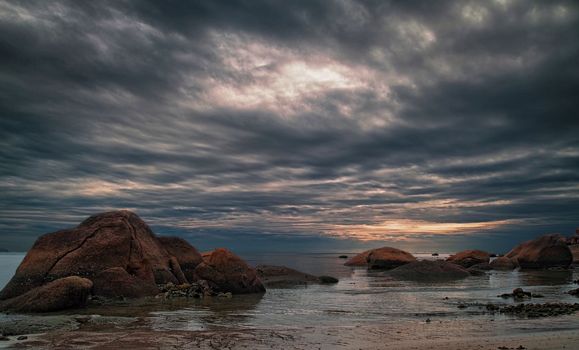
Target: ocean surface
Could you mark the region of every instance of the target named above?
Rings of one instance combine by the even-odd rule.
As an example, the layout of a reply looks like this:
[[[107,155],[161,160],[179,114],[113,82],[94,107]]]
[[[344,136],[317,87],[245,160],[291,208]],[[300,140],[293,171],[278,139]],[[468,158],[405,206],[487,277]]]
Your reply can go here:
[[[454,282],[436,283],[419,283],[392,280],[383,272],[343,266],[345,259],[339,259],[337,254],[277,254],[247,254],[242,256],[252,265],[262,264],[283,265],[316,275],[331,275],[341,279],[336,285],[313,285],[281,289],[270,288],[263,296],[247,295],[235,296],[231,299],[211,298],[205,300],[175,301],[160,307],[153,305],[130,305],[80,311],[81,313],[124,316],[138,316],[146,319],[148,327],[152,330],[166,331],[175,330],[188,331],[238,329],[294,330],[297,335],[310,339],[303,340],[304,348],[316,341],[323,345],[328,341],[337,347],[349,347],[360,344],[404,337],[432,339],[452,335],[479,336],[485,332],[495,335],[542,331],[579,329],[579,315],[532,319],[487,313],[483,305],[489,303],[511,304],[516,301],[499,298],[498,294],[507,293],[518,287],[545,296],[531,302],[579,302],[578,298],[565,293],[579,286],[572,283],[579,278],[579,270],[555,271],[512,272],[492,271],[483,276],[474,276]],[[0,286],[4,286],[13,274],[24,254],[0,253]],[[434,259],[430,254],[414,254],[420,259]],[[0,315],[0,321],[6,321],[14,315]],[[468,308],[457,308],[461,304],[467,304]],[[441,254],[438,258],[443,259],[449,255]],[[355,253],[344,253],[351,257]]]

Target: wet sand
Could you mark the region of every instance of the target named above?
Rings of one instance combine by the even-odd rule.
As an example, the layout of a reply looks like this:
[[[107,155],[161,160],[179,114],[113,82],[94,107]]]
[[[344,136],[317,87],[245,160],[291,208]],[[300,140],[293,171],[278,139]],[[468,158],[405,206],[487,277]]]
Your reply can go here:
[[[369,342],[358,338],[353,342],[345,341],[342,334],[336,336],[336,332],[343,332],[343,330],[327,330],[323,332],[297,332],[293,330],[280,331],[266,330],[235,330],[213,331],[153,331],[137,330],[95,331],[77,331],[55,332],[30,337],[23,341],[11,341],[8,348],[21,349],[120,349],[187,349],[191,348],[208,349],[398,349],[402,350],[421,349],[443,349],[447,350],[482,349],[579,349],[579,331],[575,330],[544,332],[509,336],[457,337],[446,339],[409,339],[405,337],[401,339],[391,339],[385,338],[380,342]]]

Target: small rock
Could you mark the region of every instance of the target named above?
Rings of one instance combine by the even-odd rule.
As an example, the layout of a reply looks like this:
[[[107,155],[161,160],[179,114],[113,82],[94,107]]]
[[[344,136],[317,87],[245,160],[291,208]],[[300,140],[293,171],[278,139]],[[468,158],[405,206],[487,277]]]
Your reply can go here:
[[[431,321],[430,318],[427,318],[425,322],[428,323],[432,322]]]
[[[232,296],[233,296],[231,292],[228,292],[224,293],[218,293],[217,297],[226,298],[232,298]]]
[[[319,276],[319,281],[322,283],[327,284],[331,284],[338,283],[339,281],[338,279],[330,276]]]
[[[26,336],[20,336],[16,339],[18,340],[19,340],[19,341],[28,339],[28,337]]]
[[[342,259],[346,259],[349,257],[346,255],[340,255],[339,258]]]

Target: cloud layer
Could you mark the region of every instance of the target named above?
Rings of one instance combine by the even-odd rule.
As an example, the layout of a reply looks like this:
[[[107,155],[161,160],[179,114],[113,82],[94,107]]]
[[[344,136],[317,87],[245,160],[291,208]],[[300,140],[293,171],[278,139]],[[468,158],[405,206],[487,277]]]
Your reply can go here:
[[[202,247],[222,245],[332,249],[386,241],[419,246],[436,243],[446,247],[479,244],[501,250],[518,240],[549,231],[572,232],[579,223],[579,98],[579,7],[574,1],[405,2],[325,1],[218,1],[2,2],[0,11],[0,246],[25,250],[40,233],[75,224],[91,213],[117,208],[134,209],[161,233],[180,234]]]

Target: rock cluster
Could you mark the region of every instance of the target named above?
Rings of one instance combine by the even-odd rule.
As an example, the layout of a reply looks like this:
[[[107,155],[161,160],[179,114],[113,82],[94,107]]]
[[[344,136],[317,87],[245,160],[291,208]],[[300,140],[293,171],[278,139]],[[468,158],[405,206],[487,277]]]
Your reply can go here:
[[[533,304],[526,304],[523,303],[515,305],[500,306],[493,304],[487,304],[487,310],[500,313],[532,318],[543,317],[547,317],[572,314],[579,311],[579,303],[569,304],[571,303],[555,303]]]
[[[512,293],[506,293],[499,295],[498,296],[498,297],[505,298],[512,298],[516,300],[522,300],[526,298],[542,298],[543,296],[544,295],[529,292],[525,291],[521,288],[517,288],[512,291]]]
[[[225,293],[220,293],[212,289],[209,285],[206,280],[201,280],[196,283],[188,283],[180,285],[175,285],[171,283],[164,285],[157,286],[162,294],[158,294],[166,299],[179,298],[201,298],[215,296],[220,296],[221,294],[230,296],[233,294],[229,292]]]
[[[99,214],[88,218],[75,228],[59,231],[41,236],[27,254],[11,280],[0,293],[0,310],[26,310],[30,313],[85,306],[88,294],[108,298],[137,298],[157,295],[159,291],[158,285],[180,285],[206,283],[215,293],[249,293],[266,291],[255,271],[237,256],[225,249],[218,249],[203,258],[196,249],[183,239],[172,237],[157,237],[137,215],[129,211],[123,210]],[[52,302],[57,297],[71,302]],[[36,296],[42,296],[43,301]]]

